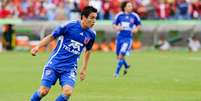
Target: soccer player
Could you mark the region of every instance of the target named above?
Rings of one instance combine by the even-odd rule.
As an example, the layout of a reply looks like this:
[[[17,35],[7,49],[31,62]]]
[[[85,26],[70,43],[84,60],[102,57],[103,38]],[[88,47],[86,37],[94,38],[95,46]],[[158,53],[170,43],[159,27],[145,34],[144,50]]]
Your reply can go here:
[[[123,64],[125,67],[125,69],[123,75],[126,75],[127,73],[127,69],[131,66],[126,62],[125,57],[126,53],[128,53],[132,45],[132,39],[134,34],[137,33],[140,28],[141,24],[141,21],[139,17],[136,13],[132,12],[133,8],[133,6],[131,2],[125,1],[126,2],[122,2],[121,8],[122,10],[123,11],[118,14],[117,14],[113,22],[113,27],[117,32],[118,35],[116,39],[116,53],[118,61],[118,62],[115,73],[114,72],[114,77],[118,77],[119,75],[120,70]]]
[[[56,47],[53,51],[48,61],[44,67],[44,70],[42,76],[41,85],[38,90],[32,96],[30,100],[33,101],[39,101],[46,95],[47,95],[52,85],[54,85],[58,79],[60,84],[62,88],[62,92],[61,93],[56,99],[56,101],[68,101],[68,100],[72,94],[76,79],[77,71],[77,61],[83,49],[85,48],[83,60],[83,65],[80,72],[80,79],[84,81],[87,72],[87,68],[88,62],[90,55],[90,51],[95,40],[95,33],[96,32],[91,29],[95,23],[97,15],[97,9],[91,6],[86,6],[81,13],[81,21],[71,21],[64,24],[55,29],[52,33],[40,41],[40,43],[35,47],[31,50],[31,53],[34,57],[40,48],[46,45],[52,41],[58,38],[58,42]]]

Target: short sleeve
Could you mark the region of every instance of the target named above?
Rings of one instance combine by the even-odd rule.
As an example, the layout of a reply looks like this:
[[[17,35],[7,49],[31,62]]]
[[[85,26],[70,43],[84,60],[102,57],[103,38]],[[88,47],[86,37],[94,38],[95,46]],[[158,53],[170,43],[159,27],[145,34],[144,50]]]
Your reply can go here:
[[[112,23],[116,25],[118,25],[120,23],[119,16],[121,14],[117,14],[114,19]]]
[[[141,25],[141,20],[139,16],[135,13],[134,14],[135,20],[135,24],[136,26]]]
[[[86,50],[91,50],[95,41],[96,37],[96,32],[92,30],[91,37],[91,38],[88,43],[87,45],[86,43]]]
[[[94,40],[90,40],[89,42],[86,46],[86,50],[91,50],[93,46],[95,40],[93,39]]]

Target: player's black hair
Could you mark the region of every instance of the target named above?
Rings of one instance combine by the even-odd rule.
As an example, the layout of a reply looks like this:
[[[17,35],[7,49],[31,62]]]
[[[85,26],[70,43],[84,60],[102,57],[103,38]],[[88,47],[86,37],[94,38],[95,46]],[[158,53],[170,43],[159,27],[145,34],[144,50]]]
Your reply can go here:
[[[89,14],[92,13],[97,13],[97,9],[91,6],[86,6],[81,13],[81,20],[83,15],[84,16],[87,18],[88,18]]]
[[[125,1],[121,3],[121,9],[124,13],[126,5],[130,2],[129,1]]]

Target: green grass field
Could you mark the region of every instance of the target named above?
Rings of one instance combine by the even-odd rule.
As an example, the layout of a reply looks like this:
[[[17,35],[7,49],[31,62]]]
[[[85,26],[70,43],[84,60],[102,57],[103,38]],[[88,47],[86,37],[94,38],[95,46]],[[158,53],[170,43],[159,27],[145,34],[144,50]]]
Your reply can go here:
[[[117,79],[113,79],[113,73],[115,69],[116,65],[116,58],[113,52],[108,53],[98,52],[93,53],[90,60],[88,74],[86,80],[82,82],[78,79],[73,95],[69,101],[201,101],[201,52],[195,53],[190,53],[185,50],[176,50],[168,52],[162,52],[150,50],[145,51],[135,52],[130,55],[127,59],[131,65],[128,75],[125,77],[121,77]],[[29,101],[29,97],[36,91],[40,83],[41,73],[42,75],[43,66],[47,60],[49,53],[39,53],[37,57],[33,57],[27,52],[4,52],[0,54],[0,101]],[[58,83],[51,89],[50,93],[41,101],[53,101],[60,93],[60,87]],[[83,61],[79,61],[80,64]]]

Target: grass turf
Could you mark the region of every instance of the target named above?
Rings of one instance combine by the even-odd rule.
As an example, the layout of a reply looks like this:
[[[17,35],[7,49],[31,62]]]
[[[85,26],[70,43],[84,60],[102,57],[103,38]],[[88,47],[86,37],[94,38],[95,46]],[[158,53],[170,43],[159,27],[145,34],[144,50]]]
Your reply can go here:
[[[130,55],[127,59],[131,66],[128,73],[125,77],[120,76],[120,78],[116,79],[113,78],[113,74],[117,63],[114,53],[110,52],[106,53],[102,52],[94,52],[91,57],[90,60],[88,72],[86,80],[81,82],[78,77],[75,89],[70,101],[201,101],[201,78],[200,74],[201,70],[201,52],[195,53],[190,53],[185,50],[177,50],[166,52],[162,52],[150,50],[135,52]],[[29,101],[30,96],[36,91],[40,83],[40,79],[42,74],[43,67],[48,58],[49,53],[39,53],[37,57],[33,57],[27,52],[18,52],[6,52],[0,53],[0,101]],[[50,92],[42,101],[53,101],[60,93],[60,87],[58,83],[54,86],[53,86]],[[79,62],[80,65],[82,61],[82,58]]]

